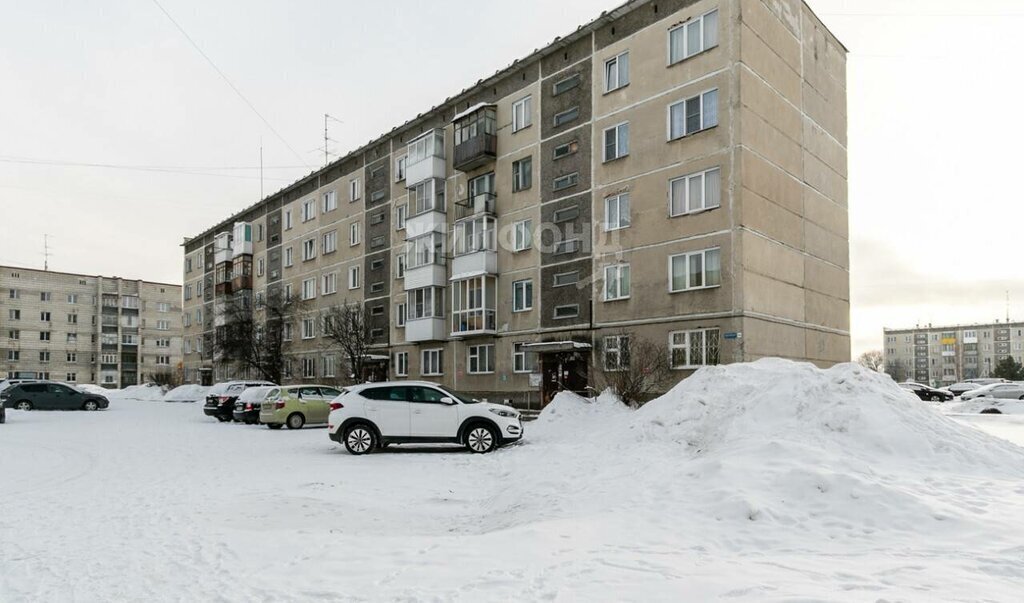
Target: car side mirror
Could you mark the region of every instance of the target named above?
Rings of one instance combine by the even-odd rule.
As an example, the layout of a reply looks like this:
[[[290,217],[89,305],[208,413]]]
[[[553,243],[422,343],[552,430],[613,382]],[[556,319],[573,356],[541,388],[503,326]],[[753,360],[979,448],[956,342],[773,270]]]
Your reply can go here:
[[[453,405],[456,403],[454,399],[448,396],[440,398],[440,403],[447,405]]]

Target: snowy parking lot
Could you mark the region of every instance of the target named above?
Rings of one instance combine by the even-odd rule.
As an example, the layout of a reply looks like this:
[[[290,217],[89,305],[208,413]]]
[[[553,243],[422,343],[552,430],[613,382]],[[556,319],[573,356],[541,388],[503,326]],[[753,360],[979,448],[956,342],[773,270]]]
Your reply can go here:
[[[740,367],[720,367],[687,381],[680,395],[633,412],[604,401],[561,400],[527,429],[524,443],[485,456],[450,448],[398,447],[364,457],[351,457],[320,428],[286,431],[215,422],[195,404],[118,400],[105,412],[12,412],[0,428],[0,601],[498,600],[649,601],[730,598],[753,600],[825,599],[856,600],[1020,600],[1024,579],[1024,450],[979,430],[1024,444],[1024,416],[942,416],[935,408],[884,388],[883,379],[849,367],[823,371],[787,364],[757,363]]]

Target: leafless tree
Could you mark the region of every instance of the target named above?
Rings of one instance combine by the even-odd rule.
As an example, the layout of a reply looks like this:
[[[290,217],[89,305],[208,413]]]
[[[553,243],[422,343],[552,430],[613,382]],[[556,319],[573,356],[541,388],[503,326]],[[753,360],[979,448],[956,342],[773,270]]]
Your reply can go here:
[[[597,348],[597,364],[602,370],[600,381],[603,387],[610,388],[629,406],[640,407],[656,393],[660,393],[671,380],[672,372],[666,349],[649,340],[637,336],[633,333],[624,331],[615,335],[599,338]]]
[[[240,296],[229,302],[225,309],[225,325],[217,329],[215,348],[217,355],[223,363],[230,364],[246,369],[258,375],[261,379],[280,384],[284,376],[285,358],[291,342],[285,339],[285,327],[302,312],[302,305],[299,300],[276,291],[268,291],[265,299],[255,304],[250,303],[249,297]]]
[[[365,307],[362,303],[345,301],[339,305],[330,307],[320,312],[320,321],[323,338],[330,346],[339,350],[346,361],[346,375],[350,383],[362,382],[364,366],[371,341]]]
[[[182,384],[182,381],[179,371],[168,369],[151,372],[146,377],[146,381],[161,386],[166,386],[169,390]]]
[[[877,372],[883,372],[884,364],[883,353],[878,350],[871,350],[873,351],[864,352],[858,357],[857,362],[863,366]]]

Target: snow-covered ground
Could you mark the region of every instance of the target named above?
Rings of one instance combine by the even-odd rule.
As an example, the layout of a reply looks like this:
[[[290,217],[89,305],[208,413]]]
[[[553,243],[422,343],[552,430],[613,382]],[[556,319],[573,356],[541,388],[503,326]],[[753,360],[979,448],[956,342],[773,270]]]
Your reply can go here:
[[[562,395],[527,429],[524,443],[483,456],[434,448],[400,447],[364,457],[350,457],[320,429],[293,431],[217,423],[194,405],[115,402],[107,412],[10,412],[0,431],[0,601],[498,600],[667,601],[737,598],[743,600],[1020,600],[1024,579],[1024,449],[981,430],[1024,443],[1024,417],[949,417],[900,390],[886,377],[849,365],[825,371],[775,360],[751,364],[708,368],[637,412],[625,410],[606,398],[593,402]]]

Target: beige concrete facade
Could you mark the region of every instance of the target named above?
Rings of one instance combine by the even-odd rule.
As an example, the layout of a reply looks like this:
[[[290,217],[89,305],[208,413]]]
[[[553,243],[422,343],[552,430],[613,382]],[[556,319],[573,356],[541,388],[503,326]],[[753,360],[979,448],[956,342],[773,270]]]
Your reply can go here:
[[[182,317],[181,286],[115,277],[92,276],[15,267],[0,266],[0,358],[5,377],[42,378],[85,384],[90,383],[115,388],[146,382],[151,374],[169,372],[180,378],[182,374]]]
[[[624,333],[663,342],[669,354],[675,332],[714,333],[715,352],[702,351],[719,363],[779,356],[827,365],[849,360],[849,267],[846,168],[845,49],[800,0],[676,0],[628,3],[351,154],[186,242],[186,257],[198,258],[185,272],[187,313],[212,307],[213,299],[189,297],[190,285],[210,277],[213,237],[245,221],[270,233],[270,222],[291,213],[292,229],[283,228],[277,241],[253,239],[255,266],[265,257],[267,270],[253,278],[255,292],[281,285],[299,293],[303,279],[317,278],[316,308],[353,300],[380,314],[379,354],[389,357],[388,376],[399,377],[397,354],[407,354],[408,377],[436,379],[465,390],[516,401],[537,400],[540,367],[516,365],[515,344],[573,340],[591,345],[589,381],[596,384],[604,363],[598,352],[604,337]],[[410,311],[409,277],[400,278],[396,267],[412,234],[398,225],[399,212],[411,218],[415,185],[397,172],[414,139],[435,129],[443,138],[444,229],[450,236],[462,216],[456,203],[471,196],[471,179],[493,173],[493,206],[466,219],[495,220],[494,264],[479,275],[458,274],[452,266],[469,264],[447,243],[442,282],[429,281],[445,291],[445,335],[408,337],[410,326],[397,324],[400,304]],[[494,313],[494,326],[465,332],[455,319],[452,295],[470,278],[478,278],[497,293],[481,310]],[[470,143],[457,142],[455,125],[493,114],[495,152],[463,169],[455,164]],[[672,257],[708,251],[719,254],[721,282],[681,289],[671,270],[694,260]],[[673,210],[672,194],[697,181],[678,179],[706,173],[700,196],[713,206]],[[606,300],[605,267],[628,265],[630,290]],[[468,366],[474,346],[493,346],[493,371],[473,375]],[[334,356],[319,338],[292,343],[295,358]],[[628,197],[628,226],[610,227],[609,204]],[[514,248],[514,228],[529,219],[534,243],[524,251]],[[443,375],[423,374],[421,363],[435,349],[443,350]],[[529,186],[514,186],[514,165],[527,157],[533,162]],[[212,359],[185,345],[186,369],[212,368]],[[529,279],[532,296],[528,309],[515,308],[515,287]],[[315,235],[319,240],[316,260],[301,261],[301,242]],[[186,341],[210,340],[211,327],[186,325]],[[337,229],[337,253],[322,254],[323,234]],[[301,205],[313,198],[319,207],[314,220],[300,222]],[[626,153],[606,145],[609,127],[628,142]],[[286,255],[292,247],[293,263],[271,274],[274,254]],[[628,60],[628,82],[611,76],[609,60],[620,66]],[[324,193],[336,189],[338,209],[322,213]],[[338,293],[323,293],[324,274],[337,273]],[[359,288],[348,289],[349,268],[361,267]],[[706,30],[686,44],[679,31],[695,32],[698,20]],[[361,242],[349,246],[349,228],[359,222]],[[703,362],[687,362],[677,370],[681,379]],[[515,111],[529,97],[528,123]],[[702,109],[692,132],[688,112],[697,107]],[[555,245],[579,237],[581,250]],[[350,199],[351,180],[358,179],[359,199]],[[385,211],[386,233],[373,225]]]

